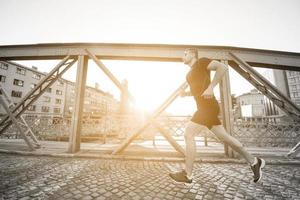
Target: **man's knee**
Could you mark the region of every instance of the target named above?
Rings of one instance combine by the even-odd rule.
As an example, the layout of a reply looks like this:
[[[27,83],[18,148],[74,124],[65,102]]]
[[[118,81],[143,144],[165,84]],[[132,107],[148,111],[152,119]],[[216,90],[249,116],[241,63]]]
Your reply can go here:
[[[238,148],[243,148],[243,144],[235,138],[228,134],[229,135],[224,135],[222,138],[223,142],[228,144],[233,147]]]
[[[200,133],[200,132],[205,130],[205,127],[203,126],[192,123],[188,123],[185,129],[184,135],[185,139],[193,138],[196,134]]]
[[[243,144],[235,138],[225,131],[225,129],[218,127],[214,127],[211,129],[212,131],[221,141],[237,148],[242,148],[243,146]]]

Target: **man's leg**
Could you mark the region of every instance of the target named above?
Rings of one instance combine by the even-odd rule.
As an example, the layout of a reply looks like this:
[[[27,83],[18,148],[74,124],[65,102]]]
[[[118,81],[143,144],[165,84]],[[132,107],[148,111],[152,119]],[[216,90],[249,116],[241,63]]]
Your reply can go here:
[[[201,132],[205,130],[208,130],[207,127],[198,124],[190,121],[186,126],[184,135],[186,147],[185,164],[185,169],[179,172],[169,174],[171,178],[178,182],[182,182],[191,183],[192,181],[192,177],[191,179],[193,169],[193,165],[196,155],[196,147],[195,136]]]
[[[221,141],[225,142],[233,149],[237,152],[244,157],[245,160],[249,163],[254,174],[254,182],[258,182],[261,178],[262,173],[261,170],[264,166],[265,165],[265,161],[263,159],[257,158],[251,155],[243,146],[237,139],[228,134],[222,125],[216,125],[211,128],[211,130]]]
[[[187,125],[185,131],[184,135],[186,147],[185,164],[185,170],[187,174],[188,178],[192,176],[193,166],[195,160],[196,154],[196,147],[195,136],[200,133],[206,130],[208,130],[208,128],[202,125],[190,121]]]
[[[221,141],[225,142],[233,149],[245,158],[246,161],[250,164],[251,164],[254,162],[254,158],[243,146],[237,139],[227,133],[227,132],[222,125],[216,125],[211,128],[211,130]]]

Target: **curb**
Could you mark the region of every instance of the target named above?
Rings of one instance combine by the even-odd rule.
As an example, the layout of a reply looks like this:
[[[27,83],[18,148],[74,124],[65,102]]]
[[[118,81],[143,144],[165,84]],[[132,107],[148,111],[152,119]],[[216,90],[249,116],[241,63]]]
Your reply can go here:
[[[86,158],[120,160],[129,160],[146,161],[169,162],[184,162],[184,158],[162,157],[151,157],[135,156],[121,155],[117,155],[101,154],[103,155],[95,154],[84,154],[76,153],[78,154],[66,153],[39,153],[35,152],[19,151],[8,150],[0,149],[0,153],[7,154],[17,155],[28,156],[45,156],[49,157],[66,158]],[[204,158],[200,159],[196,159],[195,162],[202,163],[206,163],[223,164],[227,163],[238,164],[247,164],[247,162],[243,160],[234,159],[230,158],[215,158],[211,159],[207,158]],[[285,160],[277,160],[267,159],[266,162],[269,165],[293,165],[300,166],[300,160],[291,160],[293,159]]]

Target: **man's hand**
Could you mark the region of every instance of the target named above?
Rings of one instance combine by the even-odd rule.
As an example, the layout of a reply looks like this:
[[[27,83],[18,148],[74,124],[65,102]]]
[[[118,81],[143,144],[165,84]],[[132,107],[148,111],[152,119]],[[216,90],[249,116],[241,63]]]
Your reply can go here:
[[[213,89],[210,87],[208,87],[203,93],[201,96],[202,96],[206,99],[209,99],[213,97],[214,93],[213,94]]]

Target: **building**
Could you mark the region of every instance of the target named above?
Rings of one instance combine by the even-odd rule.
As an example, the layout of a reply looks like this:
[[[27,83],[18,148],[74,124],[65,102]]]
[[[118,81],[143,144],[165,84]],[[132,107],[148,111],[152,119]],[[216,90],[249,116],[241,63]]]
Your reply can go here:
[[[289,96],[294,103],[299,107],[300,107],[300,72],[298,71],[286,71],[286,78],[288,87],[289,95]]]
[[[75,83],[64,79],[59,79],[38,98],[24,113],[26,116],[41,117],[39,116],[57,118],[70,118],[72,115],[75,99]],[[0,83],[1,85],[11,97],[13,102],[17,103],[31,90],[37,85],[42,78],[46,76],[46,73],[39,72],[36,67],[29,68],[14,62],[0,61]],[[110,94],[100,90],[97,83],[95,88],[87,86],[85,92],[83,116],[96,117],[100,117],[103,115],[118,112],[120,106],[118,101]],[[0,115],[5,113],[4,109],[0,105]]]
[[[236,98],[239,113],[235,115],[241,117],[262,117],[267,116],[274,115],[278,114],[278,111],[274,104],[268,100],[265,96],[256,89],[254,89],[249,92],[241,95]]]
[[[293,101],[296,105],[300,107],[300,72],[295,71],[279,70],[273,70],[274,80],[276,88],[277,88],[285,95]],[[285,113],[281,110],[279,110],[279,114],[281,115],[285,115]]]
[[[99,85],[96,83],[95,88],[87,86],[85,89],[85,96],[84,100],[83,117],[85,118],[89,117],[90,118],[100,118],[105,115],[109,114],[118,113],[120,105],[120,103],[115,99],[114,99],[112,95],[103,91],[99,89]],[[70,118],[74,109],[75,97],[75,83],[70,81],[65,80],[66,86],[65,100],[64,111],[64,115],[66,118]]]
[[[29,68],[25,66],[12,62],[4,61],[0,61],[0,83],[7,93],[11,96],[12,100],[15,104],[21,101],[24,96],[36,86],[39,82],[46,74],[38,71],[36,67]],[[27,115],[37,116],[41,116],[62,117],[63,115],[65,96],[65,86],[63,80],[58,80],[39,97],[28,109],[28,110],[23,113]],[[0,110],[0,114],[4,114],[4,110],[1,106]]]

